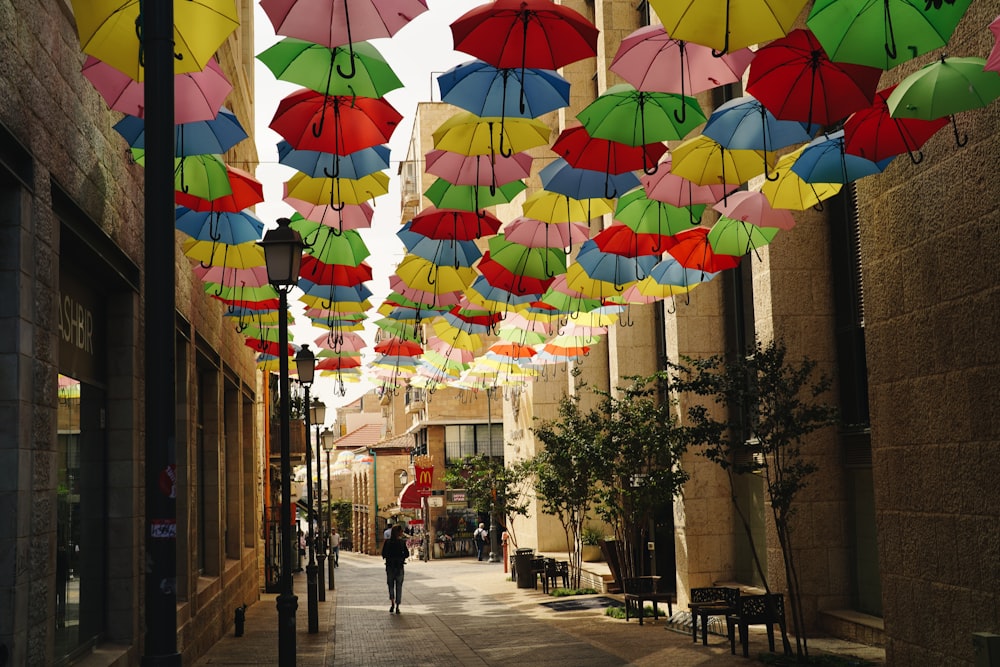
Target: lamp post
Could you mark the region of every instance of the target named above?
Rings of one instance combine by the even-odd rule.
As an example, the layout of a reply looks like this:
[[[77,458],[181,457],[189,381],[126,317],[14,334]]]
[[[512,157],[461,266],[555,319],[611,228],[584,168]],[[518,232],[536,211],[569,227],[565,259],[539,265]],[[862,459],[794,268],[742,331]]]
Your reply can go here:
[[[269,283],[279,292],[279,423],[281,490],[280,526],[281,532],[281,567],[280,590],[276,600],[278,619],[278,658],[280,667],[294,667],[296,663],[296,622],[295,615],[298,605],[292,584],[292,562],[295,552],[291,514],[290,416],[288,355],[287,300],[288,291],[297,284],[304,245],[299,233],[288,226],[290,222],[286,217],[277,220],[278,227],[267,232],[259,243],[263,248]]]
[[[323,603],[326,599],[326,590],[324,570],[324,563],[327,557],[326,538],[327,533],[324,529],[322,508],[323,496],[323,487],[321,467],[321,441],[320,431],[326,416],[326,407],[324,403],[314,398],[309,408],[311,418],[316,430],[316,470],[317,474],[316,510],[317,535],[313,539],[313,549],[316,549],[318,536],[319,551],[316,558],[318,562],[317,575],[317,584],[318,600]],[[310,505],[310,513],[314,506]],[[307,438],[311,437],[307,431]]]
[[[317,576],[315,554],[315,537],[313,495],[310,437],[310,389],[314,378],[315,364],[315,356],[307,344],[303,344],[295,358],[299,381],[304,389],[304,410],[306,445],[306,505],[308,509],[307,524],[309,536],[309,559],[306,567],[307,583],[307,607],[308,633],[314,634],[319,632]]]
[[[330,464],[330,453],[333,448],[335,439],[334,435],[331,431],[325,430],[322,436],[322,444],[326,454],[327,490],[329,501],[327,507],[327,532],[329,536],[332,525],[332,490]],[[328,590],[335,590],[334,573],[335,561],[332,549],[327,564]]]

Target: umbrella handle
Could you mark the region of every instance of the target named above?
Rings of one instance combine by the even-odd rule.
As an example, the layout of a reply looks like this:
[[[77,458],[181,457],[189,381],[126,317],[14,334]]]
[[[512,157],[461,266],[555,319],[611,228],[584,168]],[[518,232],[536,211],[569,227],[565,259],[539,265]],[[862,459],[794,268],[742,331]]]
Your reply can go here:
[[[895,59],[897,55],[896,41],[895,39],[889,2],[887,0],[884,5],[884,15],[888,36],[888,41],[884,43],[885,54],[891,59]]]
[[[952,126],[953,132],[957,147],[964,147],[968,142],[968,135],[964,133],[961,138],[960,138],[956,120],[954,113],[950,117]]]
[[[724,44],[722,49],[717,52],[714,48],[712,51],[712,56],[716,58],[720,58],[728,53],[730,44],[730,2],[727,0],[726,5],[725,30]]]
[[[344,71],[339,64],[336,67],[338,74],[345,79],[350,79],[355,76],[357,71],[353,49],[353,45],[349,40],[348,45],[348,50],[350,62],[350,66],[347,72]],[[348,21],[347,25],[348,37],[350,41],[350,25]],[[345,14],[346,14],[348,2],[344,2],[345,10]]]
[[[325,112],[328,102],[329,96],[324,94],[323,103],[320,112],[320,117],[318,121],[313,123],[311,129],[314,137],[318,138],[322,135],[325,124]],[[335,148],[337,143],[335,137]],[[335,107],[335,114],[336,112],[336,105]]]
[[[512,148],[508,146],[505,150],[504,140],[503,123],[501,123],[500,135],[499,150],[500,155],[504,157],[511,157],[513,153]]]
[[[331,172],[324,164],[323,170],[324,176],[328,178],[339,178],[340,170],[340,158],[339,154],[333,153],[331,163],[333,168]]]

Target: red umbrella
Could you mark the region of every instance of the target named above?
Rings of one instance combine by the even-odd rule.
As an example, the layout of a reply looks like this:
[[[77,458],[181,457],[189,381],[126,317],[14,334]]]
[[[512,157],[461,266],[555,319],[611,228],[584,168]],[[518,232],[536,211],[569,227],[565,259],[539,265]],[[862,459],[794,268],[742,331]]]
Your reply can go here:
[[[599,31],[592,23],[576,11],[548,0],[498,0],[477,6],[451,23],[455,50],[465,52],[499,68],[537,68],[553,70],[583,59],[595,56]]]
[[[672,242],[673,237],[647,233],[636,233],[631,228],[620,222],[615,222],[594,236],[593,241],[600,251],[628,257],[635,257],[643,255],[658,255],[668,248]]]
[[[261,352],[273,356],[277,357],[279,353],[280,348],[277,342],[263,340],[255,338],[246,338],[244,344],[257,352]],[[293,346],[289,345],[287,347],[289,357],[294,357],[296,351]]]
[[[552,146],[552,150],[563,158],[574,168],[604,172],[610,174],[618,174],[643,169],[643,165],[657,164],[660,159],[667,151],[667,146],[661,142],[632,146],[615,141],[591,137],[583,125],[563,130]]]
[[[853,112],[871,106],[882,70],[872,67],[831,61],[811,31],[796,28],[785,37],[773,41],[758,50],[750,66],[746,92],[758,100],[779,119],[804,121],[808,124],[832,125],[844,119]]]
[[[700,270],[704,273],[713,273],[738,266],[741,256],[717,254],[712,250],[707,238],[709,229],[702,227],[696,227],[679,233],[674,236],[676,243],[667,250],[683,267]]]
[[[403,356],[412,357],[421,355],[424,351],[422,347],[416,342],[406,340],[396,337],[391,337],[378,343],[373,350],[377,353],[392,356]]]
[[[553,279],[549,278],[542,279],[518,274],[511,271],[499,263],[491,259],[489,251],[486,251],[476,267],[489,284],[518,296],[523,296],[529,294],[542,294],[547,290]]]
[[[365,262],[362,262],[356,266],[341,264],[330,264],[322,262],[312,255],[306,253],[301,260],[299,276],[316,284],[348,286],[354,286],[366,281],[373,280],[372,267]]]
[[[871,107],[854,112],[844,124],[845,152],[877,162],[888,157],[907,153],[915,165],[923,159],[923,155],[918,149],[939,130],[948,124],[948,117],[931,120],[912,118],[893,118],[886,101],[897,85],[893,85],[876,93],[875,102]]]
[[[428,207],[413,218],[409,230],[435,240],[472,240],[496,234],[503,223],[493,215],[485,211],[470,211],[455,209],[438,209],[434,207]]]
[[[296,149],[317,151],[343,155],[388,142],[403,116],[384,99],[346,96],[330,96],[307,89],[302,89],[287,96],[280,102],[269,127],[277,132]]]
[[[329,357],[322,358],[316,363],[315,370],[341,370],[351,368],[359,368],[361,365],[361,359],[358,357]]]
[[[264,201],[263,185],[249,173],[237,168],[227,165],[226,167],[232,194],[212,200],[208,200],[179,191],[175,193],[175,200],[177,204],[196,211],[238,212]]]

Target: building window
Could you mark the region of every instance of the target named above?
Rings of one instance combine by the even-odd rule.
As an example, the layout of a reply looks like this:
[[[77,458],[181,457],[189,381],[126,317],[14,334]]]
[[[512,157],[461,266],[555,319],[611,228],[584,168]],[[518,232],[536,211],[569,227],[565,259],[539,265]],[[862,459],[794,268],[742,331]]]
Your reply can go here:
[[[448,462],[477,455],[503,458],[503,424],[480,424],[478,425],[454,425],[445,427],[445,455]]]
[[[639,15],[639,23],[640,27],[650,25],[652,22],[652,10],[648,1],[649,0],[642,0],[636,5],[636,9]]]

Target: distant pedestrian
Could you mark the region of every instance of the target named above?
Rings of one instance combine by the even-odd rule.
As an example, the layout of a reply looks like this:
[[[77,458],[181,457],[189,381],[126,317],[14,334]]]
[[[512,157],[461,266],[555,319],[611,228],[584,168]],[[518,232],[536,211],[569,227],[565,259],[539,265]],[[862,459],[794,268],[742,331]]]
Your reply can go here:
[[[330,540],[331,549],[335,567],[339,567],[339,553],[341,538],[337,529],[334,527]]]
[[[394,526],[393,524],[389,523],[383,533],[383,539],[386,540],[390,539],[391,535],[391,532]]]
[[[386,573],[390,602],[390,613],[400,614],[399,605],[401,601],[404,576],[404,563],[410,554],[405,542],[402,538],[402,526],[398,525],[392,526],[390,536],[383,544],[382,551],[382,556],[385,560]]]
[[[473,536],[477,554],[477,560],[482,561],[488,533],[485,527],[484,523],[479,523],[478,528],[474,532]]]

